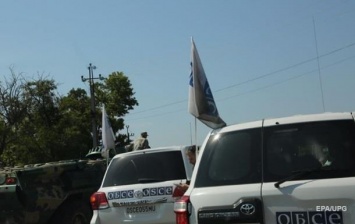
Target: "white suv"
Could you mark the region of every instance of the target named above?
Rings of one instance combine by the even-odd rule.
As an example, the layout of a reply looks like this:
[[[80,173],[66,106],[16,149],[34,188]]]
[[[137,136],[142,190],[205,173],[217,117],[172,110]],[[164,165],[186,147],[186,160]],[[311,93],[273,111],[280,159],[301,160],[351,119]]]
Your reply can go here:
[[[355,224],[355,130],[354,113],[324,113],[312,115],[301,115],[276,119],[268,119],[247,123],[228,126],[218,130],[211,131],[201,147],[189,188],[182,198],[174,204],[177,224],[202,224],[245,223],[276,224]]]
[[[184,183],[191,178],[192,166],[189,162],[185,152],[189,146],[172,146],[152,149],[148,149],[125,153],[117,155],[112,159],[108,167],[100,188],[97,192],[92,195],[90,199],[93,211],[93,216],[90,224],[112,223],[116,224],[123,223],[160,223],[162,224],[175,223],[175,217],[173,209],[174,202],[182,196],[184,192],[179,191],[176,185],[180,183]]]

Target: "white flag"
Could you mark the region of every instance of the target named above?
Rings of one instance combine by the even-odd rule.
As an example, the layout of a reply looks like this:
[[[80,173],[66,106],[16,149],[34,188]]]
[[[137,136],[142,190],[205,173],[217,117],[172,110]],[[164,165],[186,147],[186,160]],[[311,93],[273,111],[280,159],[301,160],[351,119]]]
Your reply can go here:
[[[101,152],[101,154],[104,158],[108,159],[109,150],[111,149],[115,149],[115,137],[107,115],[105,110],[105,106],[103,106],[102,111],[102,140],[103,148]]]
[[[191,53],[191,71],[189,85],[189,100],[188,109],[190,113],[201,121],[209,127],[213,129],[220,128],[226,126],[226,123],[220,118],[212,93],[201,62],[193,39],[191,39],[192,44]]]

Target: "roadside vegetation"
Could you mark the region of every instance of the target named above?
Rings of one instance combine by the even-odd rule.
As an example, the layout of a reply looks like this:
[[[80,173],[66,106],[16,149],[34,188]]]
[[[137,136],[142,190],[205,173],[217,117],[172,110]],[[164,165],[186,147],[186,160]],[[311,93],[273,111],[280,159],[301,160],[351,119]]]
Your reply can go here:
[[[35,78],[28,79],[21,74],[15,74],[14,70],[10,68],[10,75],[5,76],[0,86],[0,166],[9,166],[47,162],[59,160],[83,158],[92,146],[92,125],[91,120],[92,116],[90,95],[82,88],[71,89],[66,95],[60,95],[57,91],[58,84],[52,79],[42,74],[38,74]],[[95,111],[96,123],[101,127],[101,107],[104,103],[113,129],[115,132],[124,128],[124,121],[122,117],[139,104],[134,95],[135,93],[128,77],[122,72],[112,72],[101,82],[95,82],[94,90],[95,94]],[[119,135],[118,141],[124,142],[127,136]]]

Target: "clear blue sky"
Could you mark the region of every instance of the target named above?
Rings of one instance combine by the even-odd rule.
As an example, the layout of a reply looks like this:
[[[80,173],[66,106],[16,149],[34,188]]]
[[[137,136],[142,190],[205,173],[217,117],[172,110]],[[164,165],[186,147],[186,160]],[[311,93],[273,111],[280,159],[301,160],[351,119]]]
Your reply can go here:
[[[193,37],[198,50],[221,117],[228,124],[240,123],[264,118],[324,112],[355,111],[355,0],[276,0],[264,1],[242,0],[196,0],[192,1],[144,0],[108,0],[104,1],[82,0],[41,1],[37,0],[26,1],[12,0],[2,2],[0,10],[0,81],[10,74],[9,67],[13,67],[16,73],[22,73],[29,78],[43,73],[59,83],[59,92],[65,96],[71,88],[82,88],[89,92],[89,85],[80,80],[81,75],[88,76],[87,66],[91,63],[97,67],[93,76],[106,76],[115,71],[122,71],[130,78],[139,105],[124,118],[136,137],[143,131],[148,131],[151,147],[190,144],[194,131],[194,118],[187,112],[188,98],[188,79],[190,71],[190,38]],[[198,121],[197,140],[200,145],[210,129]],[[319,60],[318,70],[317,45]]]

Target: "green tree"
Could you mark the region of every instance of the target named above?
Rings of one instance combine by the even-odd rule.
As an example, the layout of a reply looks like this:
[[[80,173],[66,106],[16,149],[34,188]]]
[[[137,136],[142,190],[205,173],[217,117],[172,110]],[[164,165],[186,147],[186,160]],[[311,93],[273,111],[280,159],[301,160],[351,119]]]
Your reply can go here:
[[[83,158],[92,146],[91,125],[91,113],[90,98],[84,89],[73,89],[64,97],[58,94],[55,80],[43,77],[43,75],[29,81],[25,80],[21,75],[17,75],[11,70],[12,74],[12,78],[4,83],[0,83],[0,98],[2,99],[0,103],[0,159],[8,165],[38,163],[67,159],[76,159]],[[116,132],[124,127],[124,122],[121,117],[139,103],[134,97],[134,92],[128,77],[121,72],[114,72],[107,77],[104,82],[95,84],[96,112],[97,125],[101,127],[101,107],[104,103],[110,118],[113,129]],[[119,136],[123,139],[124,136]]]
[[[26,116],[27,112],[27,105],[23,101],[22,94],[23,96],[23,90],[24,80],[21,74],[15,74],[14,69],[10,67],[10,71],[11,75],[10,78],[4,78],[4,82],[0,82],[0,156],[8,149],[13,149],[13,146],[19,141],[20,137],[18,130],[23,120]],[[14,161],[15,157],[9,155],[6,159],[6,161]]]
[[[121,118],[136,106],[139,106],[138,102],[134,96],[135,93],[128,77],[122,72],[117,71],[112,73],[105,79],[103,83],[97,83],[95,87],[96,101],[100,107],[104,104],[108,115],[110,118],[111,125],[114,131],[116,131],[124,129],[124,120]],[[119,136],[120,140],[123,141],[126,136]],[[102,124],[100,120],[98,124]]]
[[[58,124],[61,119],[59,108],[60,95],[56,92],[57,86],[54,80],[50,80],[39,76],[38,80],[26,82],[23,87],[23,98],[27,108],[27,115],[21,124],[21,128],[19,131],[22,137],[17,146],[17,150],[21,152],[18,156],[22,162],[43,162],[58,159],[61,157],[57,154],[62,148],[63,143],[62,132],[58,128]]]
[[[65,140],[65,148],[71,149],[66,152],[66,158],[72,158],[83,157],[88,151],[92,147],[91,126],[91,118],[90,99],[87,94],[85,90],[79,88],[70,90],[67,96],[63,97],[60,102],[60,110],[62,115],[62,119],[59,123],[60,129],[63,130]]]

